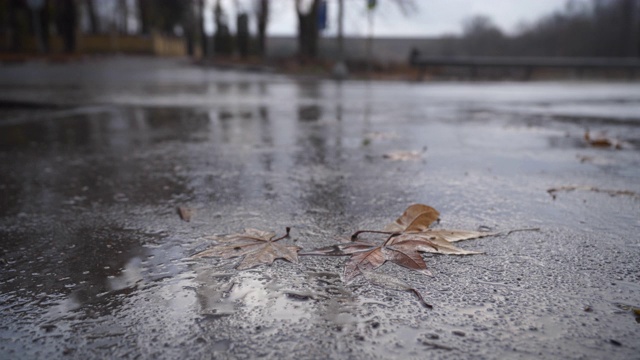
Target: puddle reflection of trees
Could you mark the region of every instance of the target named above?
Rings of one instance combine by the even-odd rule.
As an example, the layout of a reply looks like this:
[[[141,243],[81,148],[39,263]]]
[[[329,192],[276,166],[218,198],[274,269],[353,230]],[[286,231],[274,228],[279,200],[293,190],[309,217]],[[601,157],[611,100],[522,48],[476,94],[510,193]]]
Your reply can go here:
[[[135,265],[135,259],[146,259],[148,255],[141,244],[157,242],[158,234],[146,234],[122,228],[116,225],[100,224],[94,222],[91,226],[73,225],[47,227],[46,233],[34,230],[22,233],[21,247],[14,249],[5,248],[4,259],[12,264],[11,271],[4,271],[0,279],[0,291],[5,294],[13,294],[15,298],[28,301],[23,311],[36,314],[40,309],[64,309],[58,316],[65,317],[71,315],[70,311],[79,311],[79,318],[105,316],[121,306],[123,300],[136,289],[138,280],[133,269],[140,267]],[[53,300],[61,297],[66,300],[60,302]],[[53,319],[43,318],[42,321],[50,321]]]
[[[299,271],[300,266],[283,262],[269,267],[262,266],[252,270],[238,271],[228,267],[230,263],[222,260],[215,265],[211,265],[212,259],[197,262],[192,268],[196,274],[194,281],[199,314],[204,318],[213,319],[238,314],[233,318],[242,318],[250,324],[271,326],[280,321],[323,323],[334,321],[339,314],[351,313],[356,302],[355,295],[341,282],[339,274],[325,271]]]

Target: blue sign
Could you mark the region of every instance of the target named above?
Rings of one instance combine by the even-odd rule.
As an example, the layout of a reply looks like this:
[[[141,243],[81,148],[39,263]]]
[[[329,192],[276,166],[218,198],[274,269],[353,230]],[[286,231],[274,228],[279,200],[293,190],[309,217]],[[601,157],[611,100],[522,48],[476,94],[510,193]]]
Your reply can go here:
[[[317,16],[317,27],[319,31],[326,29],[327,25],[327,0],[323,0],[319,2]]]

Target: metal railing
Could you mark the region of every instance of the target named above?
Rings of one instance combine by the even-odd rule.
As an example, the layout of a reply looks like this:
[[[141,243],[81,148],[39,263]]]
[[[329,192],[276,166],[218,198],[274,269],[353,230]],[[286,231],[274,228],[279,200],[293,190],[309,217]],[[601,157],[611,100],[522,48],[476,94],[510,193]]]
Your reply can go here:
[[[596,58],[562,57],[465,57],[425,56],[418,56],[410,60],[412,65],[419,68],[424,72],[430,67],[465,67],[470,69],[472,77],[477,76],[479,69],[488,68],[515,68],[524,69],[524,78],[529,79],[533,71],[540,68],[565,69],[573,70],[580,72],[587,70],[618,70],[627,71],[630,77],[634,77],[637,70],[640,69],[640,59],[636,58]]]

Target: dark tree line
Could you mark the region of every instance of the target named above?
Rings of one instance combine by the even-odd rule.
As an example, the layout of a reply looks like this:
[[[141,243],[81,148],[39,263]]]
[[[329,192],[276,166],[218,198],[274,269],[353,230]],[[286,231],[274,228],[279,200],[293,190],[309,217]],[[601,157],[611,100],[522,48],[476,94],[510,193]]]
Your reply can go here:
[[[443,39],[443,52],[447,55],[492,56],[570,56],[593,57],[640,57],[640,0],[601,0],[579,1],[574,0],[567,3],[564,9],[544,17],[531,24],[523,26],[516,35],[507,36],[487,17],[480,16],[469,19],[463,24],[463,35],[459,37],[450,37]]]
[[[248,56],[253,45],[249,31],[249,13],[241,10],[236,17],[236,34],[231,33],[229,19],[219,0],[215,2],[214,10],[215,32],[213,38],[213,49],[211,49],[204,27],[205,11],[204,0],[136,0],[130,3],[126,0],[107,2],[100,0],[43,0],[44,6],[36,11],[30,8],[27,0],[0,0],[0,35],[6,39],[6,50],[21,52],[26,49],[26,42],[35,37],[43,42],[43,52],[49,51],[49,29],[54,27],[54,33],[63,39],[65,52],[75,52],[76,34],[80,31],[79,26],[83,17],[87,25],[85,31],[90,34],[111,33],[132,34],[129,24],[133,18],[137,24],[137,35],[148,35],[154,32],[181,36],[185,37],[189,54],[193,54],[199,48],[204,55],[216,54],[230,55],[236,52],[243,56]],[[264,54],[266,47],[266,29],[268,22],[269,0],[260,0],[254,10],[258,31],[254,52],[260,55]]]
[[[45,52],[49,51],[49,30],[52,25],[63,40],[65,51],[70,52],[75,48],[75,31],[77,23],[77,14],[74,0],[43,0],[38,8],[31,8],[26,0],[0,0],[0,27],[7,41],[8,50],[17,51],[22,51],[27,37],[32,36],[36,38],[40,52]]]

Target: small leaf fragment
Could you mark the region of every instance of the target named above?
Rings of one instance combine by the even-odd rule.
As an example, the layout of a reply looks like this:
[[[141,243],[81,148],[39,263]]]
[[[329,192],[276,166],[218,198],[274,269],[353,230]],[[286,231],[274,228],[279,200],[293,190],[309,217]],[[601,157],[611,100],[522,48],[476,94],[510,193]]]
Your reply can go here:
[[[194,212],[193,209],[186,207],[181,206],[177,207],[177,212],[182,220],[186,222],[190,222],[192,216]]]
[[[608,137],[603,133],[597,136],[598,137],[593,137],[587,129],[584,135],[585,140],[590,146],[600,148],[607,148],[612,147],[616,149],[622,149],[622,145],[619,141],[612,139]]]
[[[392,151],[383,155],[384,158],[394,161],[413,161],[422,159],[422,151]]]

